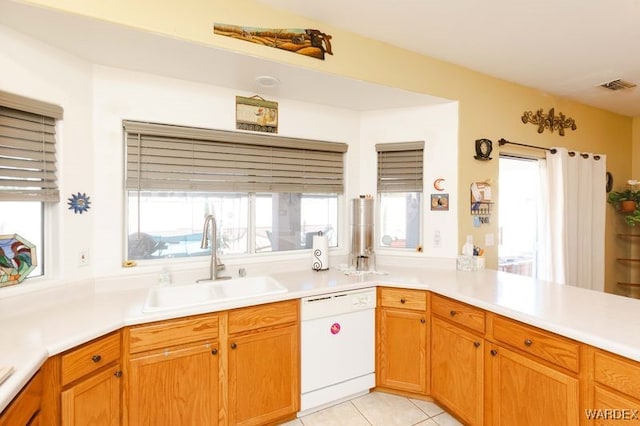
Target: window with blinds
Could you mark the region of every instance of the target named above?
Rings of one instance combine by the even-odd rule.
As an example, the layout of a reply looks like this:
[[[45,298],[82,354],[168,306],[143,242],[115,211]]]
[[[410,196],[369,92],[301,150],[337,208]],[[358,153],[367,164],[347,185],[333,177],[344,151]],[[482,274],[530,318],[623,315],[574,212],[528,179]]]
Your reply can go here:
[[[377,166],[378,170],[378,175],[377,182],[378,192],[399,192],[422,191],[423,187],[423,160],[424,142],[408,142],[406,143],[392,143],[376,144],[376,148],[378,160]]]
[[[56,120],[62,118],[63,110],[58,106],[0,91],[0,201],[26,201],[59,202],[59,193],[56,176],[56,149],[55,128]]]
[[[378,247],[387,248],[405,248],[418,249],[421,243],[423,172],[424,142],[405,142],[403,143],[392,143],[376,144],[377,158],[377,184],[379,199],[379,232]]]
[[[125,188],[127,197],[128,259],[155,259],[173,257],[206,255],[208,251],[200,246],[204,218],[211,213],[217,218],[218,248],[223,256],[288,250],[309,249],[314,235],[321,231],[328,236],[330,248],[337,246],[338,212],[338,195],[344,193],[344,156],[348,144],[275,136],[130,121],[123,121],[126,152]]]
[[[60,199],[56,176],[56,140],[55,136],[56,120],[62,119],[63,111],[61,107],[40,101],[1,91],[0,92],[0,236],[17,234],[35,247],[35,258],[31,259],[33,269],[27,278],[45,275],[44,259],[46,221],[45,214],[47,203],[50,207]],[[10,265],[4,272],[0,271],[0,287],[7,285],[7,278],[15,274]]]
[[[215,130],[125,121],[124,126],[127,150],[127,169],[126,188],[132,190],[210,191],[229,192],[280,192],[343,193],[343,155],[347,148],[347,144]]]

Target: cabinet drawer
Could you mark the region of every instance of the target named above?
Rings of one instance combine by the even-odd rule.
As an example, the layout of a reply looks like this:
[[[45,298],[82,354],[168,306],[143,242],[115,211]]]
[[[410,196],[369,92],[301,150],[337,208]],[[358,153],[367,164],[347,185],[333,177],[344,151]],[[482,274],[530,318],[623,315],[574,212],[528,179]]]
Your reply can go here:
[[[229,334],[234,334],[264,327],[294,322],[298,322],[299,314],[298,300],[287,301],[267,304],[237,309],[230,311],[228,317]]]
[[[597,382],[640,400],[640,363],[629,360],[600,351],[596,351],[594,355],[594,380]]]
[[[380,288],[379,298],[380,296],[380,306],[415,310],[426,311],[427,305],[427,291],[395,288]]]
[[[61,356],[62,385],[64,386],[86,375],[120,359],[121,346],[120,331],[119,332],[94,340],[66,353]]]
[[[203,316],[175,319],[145,325],[130,327],[128,341],[130,354],[192,342],[203,340],[213,340],[218,338],[219,319],[217,315],[203,315]]]
[[[558,366],[568,369],[574,372],[579,372],[579,344],[546,331],[514,321],[499,317],[494,315],[493,320],[493,336],[495,340],[509,345],[515,348],[539,357]]]
[[[432,312],[450,321],[481,333],[485,333],[485,314],[483,310],[445,297],[433,294],[431,304]]]

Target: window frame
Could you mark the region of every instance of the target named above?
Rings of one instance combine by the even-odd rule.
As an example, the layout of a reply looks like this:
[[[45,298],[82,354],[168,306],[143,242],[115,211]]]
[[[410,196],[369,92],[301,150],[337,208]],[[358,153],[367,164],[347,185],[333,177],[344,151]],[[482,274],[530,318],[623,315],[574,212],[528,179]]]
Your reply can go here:
[[[60,126],[65,112],[61,106],[0,90],[0,123],[4,137],[4,151],[0,157],[0,176],[5,177],[0,182],[5,184],[0,190],[0,202],[34,202],[39,204],[39,241],[34,241],[29,237],[29,242],[35,245],[37,267],[24,279],[42,279],[52,275],[53,265],[48,256],[55,249],[53,241],[59,241],[57,227],[53,226],[57,206],[60,200],[57,172],[58,159],[56,153],[59,142],[56,135],[60,133]]]
[[[377,198],[376,207],[378,222],[376,226],[376,240],[375,244],[376,250],[394,252],[402,251],[406,252],[420,250],[423,244],[424,210],[424,153],[424,141],[414,141],[410,142],[403,142],[381,143],[375,145],[377,156]],[[419,196],[418,215],[418,240],[415,247],[393,247],[382,244],[382,198],[384,193],[402,193],[407,194],[414,193]],[[395,162],[399,162],[404,165],[400,168],[393,167]]]

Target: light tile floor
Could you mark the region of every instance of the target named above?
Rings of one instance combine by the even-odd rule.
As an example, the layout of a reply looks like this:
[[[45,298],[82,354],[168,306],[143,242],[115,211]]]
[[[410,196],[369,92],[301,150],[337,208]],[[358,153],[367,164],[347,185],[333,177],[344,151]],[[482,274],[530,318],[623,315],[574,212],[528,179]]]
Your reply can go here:
[[[372,392],[367,394],[283,424],[282,426],[409,426],[417,425],[426,426],[457,426],[462,424],[434,403],[380,392]]]

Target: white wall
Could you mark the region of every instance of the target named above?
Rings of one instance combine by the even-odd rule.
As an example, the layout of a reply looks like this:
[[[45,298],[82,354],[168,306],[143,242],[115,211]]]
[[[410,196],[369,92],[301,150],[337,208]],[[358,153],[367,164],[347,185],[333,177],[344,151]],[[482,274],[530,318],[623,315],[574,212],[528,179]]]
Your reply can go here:
[[[123,270],[124,212],[122,119],[140,120],[228,130],[235,130],[235,95],[250,96],[256,94],[137,72],[93,65],[0,25],[0,89],[60,105],[65,109],[58,137],[59,180],[62,201],[49,210],[47,231],[48,277],[43,280],[28,280],[16,287],[23,288],[63,283],[85,278],[140,274],[142,269]],[[360,113],[355,111],[270,97],[279,102],[279,135],[348,143],[345,204],[341,234],[342,254],[347,254],[349,241],[349,200],[363,193],[375,193],[375,142],[425,140],[425,199],[435,177],[445,177],[452,207],[456,203],[454,190],[457,184],[457,107],[456,103],[427,107]],[[426,201],[424,236],[426,250],[422,257],[456,257],[457,223],[455,208],[445,212],[431,212]],[[68,210],[67,199],[79,191],[91,196],[91,209],[81,216]],[[443,235],[441,248],[436,249],[427,244],[436,228]],[[78,252],[89,248],[90,266],[78,266]],[[203,259],[192,263],[194,268],[206,268],[208,261]],[[19,290],[2,289],[0,297]],[[159,270],[160,266],[145,269],[151,273]]]
[[[123,183],[122,174],[123,162],[122,119],[138,120],[235,131],[235,95],[251,96],[256,93],[243,93],[230,89],[189,82],[119,69],[97,66],[94,69],[94,136],[96,163],[95,173],[96,191],[105,200],[95,209],[96,221],[95,239],[100,242],[95,249],[96,271],[97,276],[113,274],[121,266],[123,239]],[[279,112],[278,135],[348,143],[347,162],[347,188],[358,187],[358,166],[359,114],[353,111],[269,97],[278,102]],[[345,237],[345,231],[339,234]]]
[[[363,153],[360,174],[360,189],[362,194],[376,194],[376,157],[375,144],[379,143],[425,141],[424,157],[423,230],[422,240],[423,252],[416,257],[455,258],[458,252],[457,243],[457,215],[456,202],[457,174],[458,106],[455,101],[445,104],[413,108],[367,112],[362,114],[360,126],[360,147]],[[433,183],[436,178],[446,179],[442,186],[449,195],[450,211],[430,211],[430,193],[441,193],[433,188]],[[434,232],[440,233],[440,243],[438,248],[434,243]],[[386,253],[394,253],[393,249]]]
[[[46,274],[53,279],[73,280],[93,277],[92,267],[78,267],[78,254],[81,249],[90,248],[93,242],[94,208],[81,215],[68,210],[67,199],[78,192],[95,195],[93,185],[94,145],[92,139],[92,84],[90,64],[75,57],[0,25],[0,90],[33,98],[62,106],[64,110],[64,119],[58,127],[57,142],[58,176],[61,202],[47,210],[46,225],[48,230],[45,265]]]

